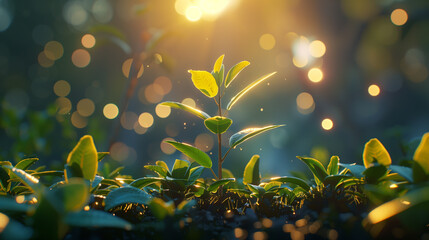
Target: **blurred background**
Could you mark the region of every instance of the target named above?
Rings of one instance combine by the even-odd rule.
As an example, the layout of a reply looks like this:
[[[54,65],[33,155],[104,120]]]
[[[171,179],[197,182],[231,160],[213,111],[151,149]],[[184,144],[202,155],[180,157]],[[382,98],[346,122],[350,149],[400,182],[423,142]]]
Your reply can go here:
[[[277,71],[276,75],[252,90],[226,114],[235,121],[224,137],[226,143],[229,136],[243,128],[273,124],[287,125],[248,141],[232,151],[223,166],[239,176],[253,154],[260,154],[262,177],[284,175],[305,168],[296,155],[313,156],[326,163],[331,155],[339,155],[342,162],[362,162],[361,157],[364,144],[371,138],[378,137],[391,154],[394,163],[408,157],[423,134],[429,130],[429,81],[428,77],[429,33],[429,2],[425,0],[339,0],[333,1],[301,0],[175,0],[164,1],[150,0],[110,0],[24,1],[0,0],[0,160],[17,161],[22,158],[36,156],[52,168],[62,167],[69,151],[84,134],[93,134],[98,151],[110,151],[111,155],[105,161],[114,166],[126,165],[125,173],[141,176],[146,173],[143,166],[161,159],[172,165],[175,159],[185,157],[161,141],[169,139],[191,143],[216,158],[218,140],[204,126],[202,120],[184,112],[157,105],[163,101],[183,102],[201,109],[213,116],[216,112],[216,105],[193,86],[188,69],[211,71],[215,60],[225,53],[224,65],[227,70],[243,59],[251,62],[228,89],[224,103],[249,83],[266,73]],[[134,57],[144,62],[136,85],[130,84],[128,75]],[[133,94],[127,99],[127,92]]]

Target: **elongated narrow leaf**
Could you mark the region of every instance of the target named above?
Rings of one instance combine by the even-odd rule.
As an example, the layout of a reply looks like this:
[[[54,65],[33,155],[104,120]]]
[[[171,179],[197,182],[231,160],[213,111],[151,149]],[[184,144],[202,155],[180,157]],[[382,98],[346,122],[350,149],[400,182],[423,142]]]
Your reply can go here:
[[[24,159],[19,162],[14,166],[19,169],[26,170],[36,162],[40,159],[37,158],[26,158],[28,159]]]
[[[67,160],[67,164],[71,166],[74,162],[78,164],[82,170],[83,176],[86,179],[92,181],[96,174],[98,167],[98,154],[95,146],[93,140],[92,136],[86,135],[81,138],[77,144],[68,156]]]
[[[219,188],[220,187],[231,182],[234,182],[235,180],[235,178],[225,178],[218,180],[214,182],[208,187],[207,191],[212,192],[217,192],[217,191]]]
[[[218,93],[219,89],[215,79],[212,74],[206,71],[192,70],[187,71],[192,74],[192,81],[195,87],[208,97],[210,98],[215,97]]]
[[[111,214],[103,211],[95,210],[88,211],[84,211],[69,213],[65,218],[65,222],[69,225],[75,227],[94,228],[118,228],[128,230],[132,230],[132,224],[123,219],[119,217],[114,216]]]
[[[190,113],[205,120],[205,119],[210,118],[210,115],[202,111],[184,104],[176,102],[166,101],[168,102],[164,102],[160,103],[162,105],[172,107],[172,108],[181,109]]]
[[[238,75],[242,70],[250,64],[251,63],[247,61],[243,61],[238,63],[229,70],[226,77],[225,84],[226,89],[231,83]]]
[[[160,182],[164,179],[163,178],[153,177],[145,177],[134,180],[131,184],[130,182],[130,186],[132,186],[140,189],[144,187],[154,183]]]
[[[316,179],[321,182],[328,176],[328,174],[325,169],[322,163],[315,159],[314,158],[302,157],[297,156],[297,158],[304,162],[308,167],[313,174]]]
[[[285,183],[291,183],[299,186],[305,190],[305,191],[309,191],[310,190],[310,186],[303,180],[299,178],[295,177],[287,176],[283,176],[285,177],[279,177],[271,178],[270,181]]]
[[[260,156],[258,155],[254,155],[250,160],[246,166],[244,171],[243,178],[243,183],[248,184],[259,185],[260,183],[260,179],[259,166]]]
[[[339,157],[337,156],[332,156],[330,160],[330,163],[328,164],[327,171],[328,175],[337,175],[339,171]]]
[[[205,153],[197,148],[185,143],[181,143],[173,141],[165,141],[170,144],[178,150],[201,165],[207,168],[211,168],[212,166],[212,162],[209,156]]]
[[[243,96],[254,87],[256,86],[276,73],[277,72],[273,72],[273,73],[268,74],[261,77],[247,86],[231,99],[227,106],[227,110],[230,110],[235,103]]]
[[[176,159],[171,172],[172,177],[178,179],[187,179],[186,173],[188,169],[189,165],[189,162],[182,160]]]
[[[365,144],[365,147],[363,153],[363,161],[364,165],[366,168],[370,167],[373,163],[377,163],[381,165],[388,166],[391,164],[391,160],[390,156],[388,152],[383,145],[378,139],[374,138],[373,138]]]
[[[259,134],[269,130],[274,129],[278,127],[285,126],[283,125],[269,125],[271,126],[267,126],[259,128],[250,128],[242,130],[241,131],[234,134],[230,137],[229,142],[230,147],[233,148],[245,141]]]
[[[105,159],[103,158],[111,153],[107,152],[99,152],[98,151],[97,156],[98,161],[101,161],[103,159]]]
[[[217,116],[206,119],[205,119],[204,123],[207,128],[208,129],[212,132],[216,134],[220,133],[221,134],[227,131],[230,126],[231,126],[232,122],[232,120],[228,118],[220,116]]]
[[[10,169],[13,174],[21,180],[21,182],[29,187],[34,191],[37,193],[38,192],[41,190],[42,186],[39,182],[39,180],[30,174],[26,173],[24,170],[15,168],[15,167],[10,166],[6,165],[3,165],[3,168],[6,168]]]
[[[49,171],[45,171],[32,173],[31,175],[36,176],[53,176],[62,177],[64,175],[64,171],[58,171],[53,170]]]
[[[140,189],[133,187],[123,187],[112,190],[106,197],[105,202],[105,209],[106,211],[121,205],[131,203],[147,205],[152,198],[152,196],[151,195]]]
[[[220,70],[218,72],[214,72],[214,71],[211,73],[215,79],[218,86],[219,87],[223,84],[224,78],[224,66],[222,63]]]
[[[189,175],[187,185],[190,185],[194,183],[201,175],[205,168],[202,166],[196,166],[198,167],[191,168],[189,172]]]
[[[415,152],[414,155],[413,159],[420,164],[420,165],[424,170],[426,174],[429,174],[429,133],[425,133],[422,138],[420,143]]]

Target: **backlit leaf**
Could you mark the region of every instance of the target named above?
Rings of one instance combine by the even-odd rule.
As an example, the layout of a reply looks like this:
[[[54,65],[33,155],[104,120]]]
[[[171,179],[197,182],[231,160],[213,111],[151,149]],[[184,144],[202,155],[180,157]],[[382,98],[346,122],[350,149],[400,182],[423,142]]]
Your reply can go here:
[[[359,178],[363,177],[363,172],[364,172],[366,168],[364,166],[355,164],[347,164],[339,163],[339,165],[349,170],[354,176]]]
[[[138,188],[132,187],[122,187],[113,190],[106,196],[105,203],[105,210],[109,210],[113,208],[121,205],[131,203],[147,205],[149,202],[152,198],[152,196],[144,191]]]
[[[232,135],[229,140],[229,144],[231,148],[235,147],[245,141],[259,134],[272,129],[283,126],[285,125],[269,125],[271,126],[267,126],[259,128],[250,128],[242,130]]]
[[[173,141],[165,141],[187,156],[201,165],[207,168],[211,168],[212,166],[212,162],[209,156],[204,152],[190,145],[185,143],[181,143]]]
[[[189,166],[189,162],[182,160],[176,159],[171,172],[172,177],[178,179],[187,179],[186,175],[185,177],[188,168]]]
[[[19,162],[14,166],[19,169],[26,170],[32,165],[40,159],[37,158],[26,158],[28,159],[24,159]]]
[[[60,185],[48,193],[48,197],[51,203],[56,206],[57,210],[64,211],[64,212],[77,211],[83,209],[84,205],[88,203],[89,197],[89,189],[85,181],[81,178],[73,178],[68,180],[67,184]]]
[[[157,219],[162,220],[167,216],[173,216],[175,211],[175,209],[174,202],[166,202],[159,198],[154,198],[150,201],[149,206],[149,207],[152,213]]]
[[[204,121],[205,126],[212,132],[216,134],[220,133],[221,134],[227,131],[227,129],[231,126],[232,122],[232,120],[228,118],[219,116],[215,116],[207,119]]]
[[[328,175],[337,175],[339,171],[339,157],[337,156],[332,156],[330,160],[330,163],[328,164],[327,171]]]
[[[221,55],[216,61],[214,65],[213,72],[217,73],[220,72],[223,62],[224,56],[226,55]]]
[[[88,135],[84,135],[79,141],[72,151],[68,154],[67,163],[68,165],[72,165],[73,162],[77,163],[80,167],[82,171],[84,178],[91,181],[93,180],[96,174],[98,167],[98,154],[95,146],[93,140],[92,136]]]
[[[160,182],[164,179],[163,178],[155,177],[145,177],[134,180],[131,184],[130,182],[130,186],[132,186],[140,189],[147,186],[155,183]]]
[[[365,147],[363,153],[363,161],[364,165],[366,168],[370,167],[373,163],[377,163],[381,165],[388,166],[391,164],[391,160],[390,156],[388,152],[383,145],[378,139],[374,138],[373,138],[365,144]]]
[[[201,91],[202,93],[211,98],[216,96],[218,92],[218,87],[215,79],[212,74],[206,71],[192,70],[187,71],[192,74],[192,81],[195,87]]]
[[[326,177],[328,176],[328,174],[324,167],[322,163],[317,160],[313,158],[304,157],[300,157],[298,156],[297,158],[304,162],[313,174],[316,180],[320,181],[318,182],[323,182]]]
[[[227,106],[227,110],[230,110],[235,103],[243,96],[254,87],[256,86],[276,73],[277,72],[273,72],[273,73],[268,74],[261,77],[247,86],[237,94],[231,99]]]
[[[429,133],[425,133],[422,138],[420,143],[415,152],[414,155],[413,159],[419,163],[420,165],[424,170],[426,174],[429,174]]]
[[[207,191],[212,192],[217,192],[217,191],[219,188],[220,187],[231,182],[234,182],[235,180],[235,178],[225,178],[218,180],[214,182],[208,187]]]
[[[205,120],[205,119],[210,118],[210,115],[202,111],[187,105],[181,103],[168,101],[167,102],[163,102],[159,104],[161,105],[168,106],[173,108],[180,109],[181,109],[190,113]]]
[[[164,177],[164,179],[167,175],[167,171],[164,167],[156,165],[147,165],[143,167],[154,172],[158,174],[159,177]]]
[[[283,176],[285,177],[279,177],[271,178],[270,181],[285,183],[289,183],[297,185],[304,189],[305,191],[309,191],[310,190],[310,186],[303,180],[299,178],[295,177],[287,176]]]
[[[202,166],[196,166],[198,167],[191,168],[189,172],[189,175],[187,185],[190,185],[194,183],[201,175],[205,168]]]
[[[243,179],[243,183],[248,184],[259,185],[260,182],[259,165],[260,156],[258,155],[254,155],[250,160],[246,166],[244,172]]]
[[[108,152],[98,152],[97,155],[98,161],[101,161],[103,159],[105,159],[103,158],[111,153]]]
[[[238,75],[242,70],[250,64],[251,63],[247,61],[243,61],[238,63],[229,70],[226,77],[225,82],[225,87],[228,87],[231,83]]]
[[[4,165],[1,167],[10,169],[12,173],[16,175],[21,181],[23,183],[29,187],[34,191],[37,193],[37,192],[41,190],[42,186],[39,182],[39,180],[33,176],[27,173],[23,170],[22,169],[18,169],[14,167],[6,165]]]

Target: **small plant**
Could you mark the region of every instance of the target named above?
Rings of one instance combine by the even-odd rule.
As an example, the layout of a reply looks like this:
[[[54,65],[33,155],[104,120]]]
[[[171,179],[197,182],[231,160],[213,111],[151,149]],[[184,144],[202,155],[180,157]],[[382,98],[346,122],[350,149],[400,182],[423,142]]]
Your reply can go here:
[[[168,101],[160,104],[186,111],[204,120],[204,124],[208,130],[217,135],[218,145],[218,175],[216,175],[212,168],[212,161],[208,155],[202,151],[188,144],[174,141],[166,141],[171,145],[196,162],[205,167],[211,170],[216,179],[222,179],[222,165],[230,151],[243,142],[263,132],[279,127],[284,125],[273,125],[257,128],[251,128],[245,129],[234,134],[230,137],[229,142],[230,147],[224,155],[222,152],[222,134],[226,132],[233,122],[232,119],[223,116],[222,111],[222,100],[228,87],[236,78],[240,72],[250,64],[248,61],[242,61],[238,63],[230,69],[224,78],[225,68],[223,64],[224,55],[222,55],[215,62],[212,72],[197,70],[189,70],[188,72],[192,74],[192,81],[195,87],[201,91],[206,96],[213,99],[218,108],[217,116],[212,117],[208,114],[200,110],[181,103]],[[232,98],[227,105],[226,109],[229,111],[237,102],[240,99],[253,88],[276,73],[272,72],[259,78],[245,87]]]

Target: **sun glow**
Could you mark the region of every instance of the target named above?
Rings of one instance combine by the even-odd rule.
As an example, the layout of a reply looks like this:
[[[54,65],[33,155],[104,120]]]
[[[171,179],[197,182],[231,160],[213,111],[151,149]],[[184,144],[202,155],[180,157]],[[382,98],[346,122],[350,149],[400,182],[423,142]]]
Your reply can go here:
[[[189,21],[195,22],[201,19],[209,20],[210,21],[214,20],[231,4],[232,0],[199,0],[195,1],[189,0],[176,0],[175,4],[175,8],[176,12],[180,14],[185,16]]]

